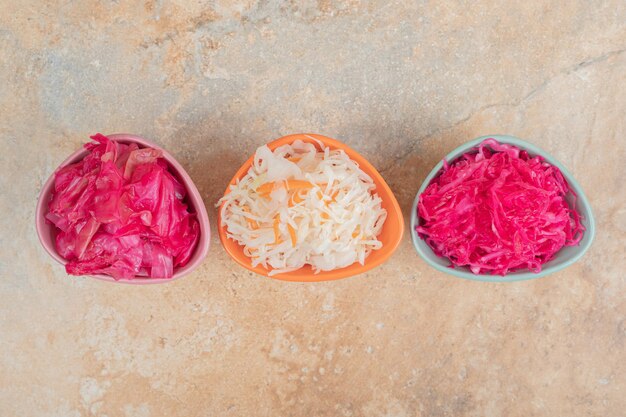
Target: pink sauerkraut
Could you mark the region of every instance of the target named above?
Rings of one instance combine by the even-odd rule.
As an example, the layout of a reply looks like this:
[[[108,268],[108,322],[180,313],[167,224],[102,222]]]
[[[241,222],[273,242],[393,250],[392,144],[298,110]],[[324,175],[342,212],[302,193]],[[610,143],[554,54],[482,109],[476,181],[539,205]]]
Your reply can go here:
[[[421,238],[431,247],[435,254],[448,258],[453,266],[466,266],[475,274],[497,274],[503,276],[510,272],[526,268],[536,273],[540,271],[543,264],[551,260],[562,247],[578,244],[585,230],[580,221],[580,215],[566,202],[566,195],[571,192],[575,196],[558,168],[548,163],[540,156],[531,157],[527,152],[511,145],[501,144],[493,139],[487,139],[481,143],[476,151],[468,152],[449,165],[445,160],[442,173],[431,182],[419,198],[418,205],[419,226],[415,229]]]
[[[89,154],[79,162],[62,168],[55,173],[54,191],[46,218],[58,228],[56,243],[59,254],[68,260],[66,271],[71,275],[106,274],[118,279],[139,277],[170,278],[175,267],[183,266],[189,261],[199,237],[199,224],[194,214],[189,212],[184,201],[186,190],[168,170],[168,166],[160,150],[115,142],[98,133],[90,138],[97,142],[84,145]]]

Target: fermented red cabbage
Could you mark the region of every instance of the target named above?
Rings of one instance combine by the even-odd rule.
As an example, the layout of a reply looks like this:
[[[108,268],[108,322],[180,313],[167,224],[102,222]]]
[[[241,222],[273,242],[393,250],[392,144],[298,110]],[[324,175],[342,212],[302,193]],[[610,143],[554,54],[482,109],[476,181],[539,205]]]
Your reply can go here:
[[[574,207],[569,205],[566,196],[570,193],[575,202],[575,196],[558,168],[548,163],[540,156],[531,156],[525,151],[511,145],[501,144],[493,139],[486,139],[475,150],[467,153],[449,164],[445,160],[442,173],[433,180],[419,197],[418,206],[419,225],[416,230],[421,238],[429,245],[436,255],[448,258],[453,266],[466,266],[475,274],[495,274],[503,276],[510,272],[526,268],[535,273],[540,271],[543,264],[551,260],[562,247],[578,244],[585,229],[580,221],[581,217]]]
[[[90,137],[95,141],[84,146],[90,152],[79,162],[62,168],[55,173],[54,191],[46,218],[58,228],[56,246],[60,255],[67,259],[66,270],[71,275],[100,274],[109,275],[116,279],[137,277],[168,278],[172,276],[174,268],[183,266],[189,261],[199,237],[199,224],[194,213],[190,213],[185,202],[186,190],[170,172],[160,150],[149,148],[140,148],[135,144],[125,144],[113,141],[101,134]]]

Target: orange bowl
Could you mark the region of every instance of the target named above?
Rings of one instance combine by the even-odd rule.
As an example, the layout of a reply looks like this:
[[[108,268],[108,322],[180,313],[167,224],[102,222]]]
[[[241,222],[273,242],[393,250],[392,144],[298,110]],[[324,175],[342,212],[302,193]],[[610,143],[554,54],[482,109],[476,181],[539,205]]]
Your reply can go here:
[[[359,264],[358,262],[346,267],[330,271],[323,271],[316,274],[308,264],[295,271],[279,274],[269,278],[281,280],[299,282],[314,282],[341,279],[368,271],[381,264],[387,260],[399,245],[404,231],[404,222],[400,207],[393,193],[378,171],[362,156],[355,151],[339,141],[317,134],[292,134],[278,139],[267,144],[271,151],[282,145],[289,144],[298,139],[318,146],[316,139],[331,149],[341,149],[353,160],[357,162],[362,170],[372,178],[376,186],[376,191],[382,200],[382,206],[387,212],[387,217],[382,230],[378,237],[383,245],[381,249],[372,251],[366,259],[364,265]],[[220,240],[226,251],[235,261],[250,271],[269,277],[269,271],[262,266],[253,267],[250,258],[244,254],[243,247],[234,240],[227,237],[226,227],[222,223],[221,216],[224,204],[221,204],[218,219],[218,229]],[[254,156],[251,156],[237,172],[229,184],[224,195],[228,194],[232,185],[245,176],[252,165]]]

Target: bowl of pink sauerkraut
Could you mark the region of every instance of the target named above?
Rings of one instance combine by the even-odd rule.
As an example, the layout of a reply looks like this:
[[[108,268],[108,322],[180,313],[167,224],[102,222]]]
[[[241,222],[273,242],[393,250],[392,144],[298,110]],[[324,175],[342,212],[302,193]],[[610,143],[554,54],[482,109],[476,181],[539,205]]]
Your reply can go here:
[[[596,230],[590,205],[580,186],[566,168],[550,155],[533,145],[511,136],[492,135],[478,138],[455,149],[439,162],[424,181],[414,201],[411,217],[411,232],[414,245],[420,256],[436,269],[462,278],[485,281],[502,282],[538,278],[565,268],[578,260],[591,245]]]
[[[48,253],[64,266],[68,275],[85,275],[108,281],[143,284],[167,282],[187,274],[198,266],[208,251],[210,230],[206,210],[196,186],[180,164],[169,153],[139,136],[126,134],[104,135],[98,134],[91,137],[93,141],[86,144],[60,165],[44,185],[37,205],[36,224],[39,239]]]

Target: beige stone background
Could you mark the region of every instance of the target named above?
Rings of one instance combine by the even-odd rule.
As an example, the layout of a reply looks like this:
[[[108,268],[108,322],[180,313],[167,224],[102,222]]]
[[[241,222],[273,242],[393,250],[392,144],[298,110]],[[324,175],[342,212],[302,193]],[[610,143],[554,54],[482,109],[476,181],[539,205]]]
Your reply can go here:
[[[65,0],[61,1],[0,0],[0,416],[433,416],[626,416],[626,272],[626,195],[624,184],[626,153],[626,6],[623,0],[605,1],[334,1]],[[301,131],[321,133],[345,141],[372,161],[392,186],[408,218],[410,203],[427,172],[444,154],[460,144],[482,134],[509,133],[533,142],[559,158],[583,185],[594,209],[599,229],[593,246],[580,262],[547,278],[511,284],[490,284],[462,280],[431,270],[415,253],[407,235],[391,260],[370,273],[336,282],[308,284],[283,283],[250,274],[231,261],[215,236],[207,259],[195,274],[166,285],[135,287],[67,276],[41,249],[34,230],[34,209],[40,186],[62,160],[95,133],[131,132],[150,138],[169,149],[187,169],[205,198],[213,226],[216,222],[214,205],[234,171],[260,144],[283,135]]]

